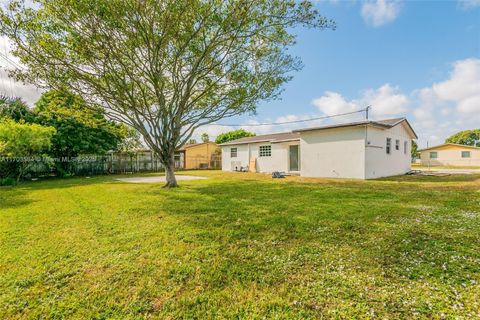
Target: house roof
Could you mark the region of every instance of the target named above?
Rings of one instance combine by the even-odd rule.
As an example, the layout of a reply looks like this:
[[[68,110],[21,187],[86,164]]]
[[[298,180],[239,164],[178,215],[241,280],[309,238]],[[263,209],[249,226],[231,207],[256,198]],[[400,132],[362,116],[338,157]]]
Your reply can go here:
[[[320,130],[324,130],[328,129],[339,128],[368,125],[377,127],[387,129],[391,128],[403,122],[408,126],[412,133],[415,138],[419,138],[418,137],[415,132],[406,118],[395,118],[391,119],[388,119],[371,121],[369,120],[353,122],[337,124],[327,125],[316,127],[301,129],[294,130],[293,132],[302,132]]]
[[[446,146],[456,146],[464,148],[474,149],[476,150],[480,150],[480,147],[465,145],[453,143],[447,143],[439,145],[438,145],[422,149],[418,150],[419,152],[424,151],[430,150]]]
[[[217,145],[213,142],[209,141],[210,142],[203,142],[199,143],[187,144],[177,149],[176,151],[183,151],[189,148],[198,146],[206,144],[210,144]]]
[[[392,119],[388,119],[372,121],[362,121],[338,124],[327,125],[323,126],[301,129],[293,130],[292,132],[288,132],[247,137],[227,142],[219,145],[221,146],[243,144],[265,142],[275,143],[287,141],[291,141],[300,140],[300,132],[338,128],[369,125],[385,129],[389,129],[403,122],[405,122],[412,134],[416,139],[418,138],[415,132],[406,118],[394,118]]]
[[[285,132],[283,133],[270,134],[246,137],[220,144],[222,146],[229,145],[246,144],[250,143],[269,142],[274,143],[279,142],[300,140],[300,134],[292,132]]]

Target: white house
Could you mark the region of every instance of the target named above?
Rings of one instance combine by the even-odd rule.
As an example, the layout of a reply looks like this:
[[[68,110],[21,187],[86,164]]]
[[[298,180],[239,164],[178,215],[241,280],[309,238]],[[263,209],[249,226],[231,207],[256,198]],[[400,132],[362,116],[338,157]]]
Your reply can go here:
[[[411,158],[411,139],[418,139],[416,134],[409,123],[405,118],[399,118],[375,121],[362,121],[295,130],[291,132],[248,137],[228,142],[220,145],[222,149],[222,171],[236,171],[247,168],[251,171],[268,173],[276,171],[292,173],[307,177],[323,177],[346,178],[369,179],[404,174],[410,170]]]

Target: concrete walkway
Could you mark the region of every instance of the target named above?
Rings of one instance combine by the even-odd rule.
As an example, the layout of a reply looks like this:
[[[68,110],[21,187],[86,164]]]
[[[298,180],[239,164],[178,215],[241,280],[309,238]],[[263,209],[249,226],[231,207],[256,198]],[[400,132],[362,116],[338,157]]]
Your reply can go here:
[[[150,177],[140,177],[124,178],[120,178],[116,179],[116,180],[124,182],[133,183],[165,183],[166,181],[166,177],[164,176],[154,176]],[[176,177],[177,181],[188,180],[202,180],[207,179],[206,177],[194,176],[176,175]]]

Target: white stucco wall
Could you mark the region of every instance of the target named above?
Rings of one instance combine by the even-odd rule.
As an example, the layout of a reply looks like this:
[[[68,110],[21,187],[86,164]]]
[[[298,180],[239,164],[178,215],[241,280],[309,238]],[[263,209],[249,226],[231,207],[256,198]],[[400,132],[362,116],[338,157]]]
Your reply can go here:
[[[403,174],[411,170],[411,137],[404,123],[402,123],[392,128],[385,130],[369,126],[366,133],[367,141],[365,167],[365,178],[370,179]],[[386,137],[391,138],[391,150],[390,154],[386,154]],[[399,151],[395,149],[396,140],[400,140],[400,146]],[[406,153],[404,150],[404,142],[407,141]]]
[[[300,175],[307,177],[323,177],[369,179],[404,174],[410,170],[411,158],[411,136],[406,126],[402,123],[390,129],[385,130],[369,126],[362,126],[300,132],[300,141],[277,143],[255,143],[239,145],[222,146],[222,170],[231,171],[234,165],[245,167],[249,166],[249,158],[256,157],[256,171],[268,173],[275,171],[289,172],[289,144],[300,144]],[[259,157],[259,147],[263,145],[271,145],[272,157]],[[391,153],[386,155],[386,137],[392,138]],[[237,148],[237,158],[230,158],[230,150],[233,146]],[[395,148],[396,139],[400,141],[399,150]],[[404,153],[404,144],[406,140],[407,148]]]
[[[288,167],[289,145],[294,144],[299,144],[298,140],[297,142],[271,143],[267,142],[236,145],[222,146],[222,171],[233,171],[234,164],[238,163],[243,167],[247,167],[249,164],[249,159],[253,157],[256,158],[256,172],[270,173],[274,171],[288,172]],[[270,145],[271,147],[271,157],[260,157],[259,152],[259,146]],[[237,158],[231,158],[231,148],[237,148]]]
[[[301,176],[310,177],[320,177],[351,178],[364,179],[365,175],[364,164],[365,164],[364,131],[364,127],[349,127],[347,128],[338,128],[326,130],[309,131],[301,132],[300,154],[301,162]]]

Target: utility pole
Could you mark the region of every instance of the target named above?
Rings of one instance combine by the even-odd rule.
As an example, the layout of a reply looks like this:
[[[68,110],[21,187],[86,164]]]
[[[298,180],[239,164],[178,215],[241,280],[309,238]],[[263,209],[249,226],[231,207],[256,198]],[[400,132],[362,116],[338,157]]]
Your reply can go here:
[[[372,106],[368,105],[365,110],[366,114],[366,119],[368,122],[369,118],[369,110],[372,108],[370,107]]]

